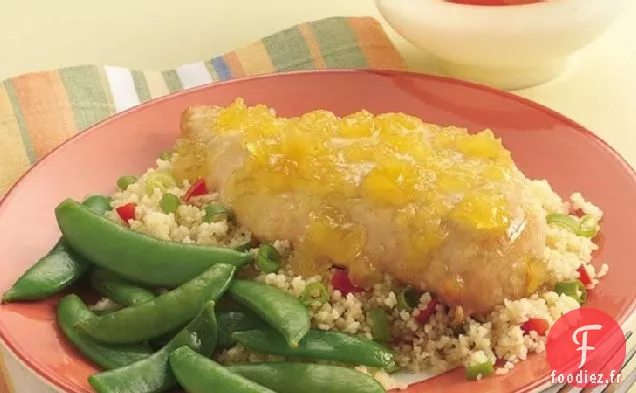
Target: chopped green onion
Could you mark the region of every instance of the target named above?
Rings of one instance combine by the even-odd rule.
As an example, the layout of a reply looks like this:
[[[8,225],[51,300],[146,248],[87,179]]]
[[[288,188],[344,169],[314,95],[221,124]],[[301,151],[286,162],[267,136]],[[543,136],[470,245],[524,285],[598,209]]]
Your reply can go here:
[[[167,151],[160,153],[159,158],[162,160],[169,161],[172,157],[173,153],[170,151]]]
[[[599,232],[599,223],[597,218],[589,215],[584,216],[580,221],[574,217],[565,214],[557,213],[553,213],[546,216],[546,222],[549,224],[554,223],[562,226],[579,236],[593,238]]]
[[[320,304],[324,304],[328,302],[330,297],[328,291],[327,287],[321,283],[317,282],[306,285],[305,289],[301,295],[301,300],[306,306],[313,305],[316,301]]]
[[[390,331],[388,317],[385,311],[379,308],[375,308],[368,311],[368,318],[370,319],[373,338],[378,341],[383,342],[387,342],[391,340],[391,333]]]
[[[578,235],[590,238],[594,238],[599,231],[600,227],[598,218],[590,215],[585,215],[581,220]]]
[[[550,224],[554,223],[562,226],[568,229],[574,233],[578,232],[580,224],[574,217],[565,214],[557,213],[553,213],[546,216],[546,223]]]
[[[175,212],[181,203],[180,198],[173,194],[167,193],[163,195],[163,196],[159,204],[163,212],[167,214]]]
[[[119,189],[123,191],[127,189],[129,186],[137,181],[137,177],[130,175],[120,177],[117,181],[117,185]]]
[[[277,249],[270,244],[264,243],[259,248],[258,253],[256,259],[256,263],[259,268],[262,272],[269,273],[274,273],[278,271],[280,267],[281,261],[281,257]]]
[[[208,205],[204,208],[205,212],[205,215],[203,219],[204,222],[218,222],[223,221],[228,219],[229,215],[229,211],[221,204],[216,203]]]
[[[554,291],[560,294],[564,294],[575,299],[581,304],[585,302],[587,298],[587,291],[583,283],[579,280],[575,279],[576,280],[571,280],[559,282],[554,286]]]
[[[158,188],[162,193],[169,189],[176,186],[176,181],[174,177],[170,174],[165,172],[153,172],[147,176],[145,184],[145,190],[148,196],[153,195],[155,189]]]
[[[494,373],[494,364],[488,360],[483,362],[469,365],[465,369],[466,376],[470,380],[476,380],[480,378],[480,377],[484,377]]]
[[[397,298],[397,303],[398,309],[405,311],[411,311],[418,305],[420,301],[421,293],[418,291],[410,287],[406,287],[398,293]]]

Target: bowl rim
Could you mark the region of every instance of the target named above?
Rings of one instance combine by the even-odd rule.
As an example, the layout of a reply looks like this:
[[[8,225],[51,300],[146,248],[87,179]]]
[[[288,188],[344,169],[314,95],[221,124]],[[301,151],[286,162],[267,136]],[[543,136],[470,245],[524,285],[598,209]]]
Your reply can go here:
[[[406,3],[416,4],[420,7],[425,7],[430,5],[452,9],[457,12],[463,12],[465,16],[469,14],[474,15],[478,13],[481,15],[487,14],[494,15],[494,14],[508,16],[516,15],[520,12],[541,12],[548,9],[552,10],[560,8],[567,8],[574,4],[581,4],[581,0],[539,0],[531,3],[519,4],[491,5],[468,4],[455,2],[448,0],[406,0]],[[609,4],[604,0],[585,0],[591,3],[596,3],[596,5],[604,5]],[[628,0],[612,0],[619,7]],[[383,3],[394,1],[395,0],[375,0],[376,5]]]
[[[22,181],[34,170],[40,166],[50,157],[60,154],[63,147],[76,143],[84,137],[99,128],[122,117],[129,116],[148,107],[170,100],[219,85],[250,83],[252,80],[294,77],[305,74],[339,75],[356,74],[372,74],[397,78],[414,78],[427,79],[452,84],[474,89],[515,101],[542,112],[560,122],[564,123],[598,142],[612,154],[631,175],[632,181],[636,184],[636,172],[630,163],[606,141],[580,124],[566,116],[546,106],[526,98],[508,92],[484,85],[467,81],[444,76],[433,75],[410,71],[367,69],[339,69],[332,69],[293,71],[250,76],[210,83],[183,90],[150,100],[112,115],[77,133],[46,154],[19,177],[0,200],[0,214],[11,202],[13,194]],[[20,364],[27,367],[29,372],[35,374],[38,379],[42,380],[58,389],[65,389],[55,376],[48,375],[41,370],[37,363],[32,361],[18,351],[18,347],[10,340],[2,324],[0,324],[0,344],[4,344],[8,352],[15,357]],[[526,393],[543,385],[548,382],[549,373],[546,373],[535,380],[529,381],[514,393]],[[622,327],[635,316],[636,304],[636,298],[633,298],[629,307],[630,311],[616,320]],[[430,379],[439,378],[453,369],[451,369]]]

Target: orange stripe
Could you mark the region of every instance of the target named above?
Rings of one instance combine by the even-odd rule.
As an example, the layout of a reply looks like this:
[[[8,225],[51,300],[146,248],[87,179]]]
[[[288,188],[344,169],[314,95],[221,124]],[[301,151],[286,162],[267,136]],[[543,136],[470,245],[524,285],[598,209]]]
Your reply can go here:
[[[314,65],[316,69],[326,69],[326,64],[321,54],[320,47],[315,33],[311,27],[308,24],[304,23],[298,25],[298,29],[306,42],[312,57],[314,61]]]
[[[235,52],[230,52],[224,55],[224,57],[227,65],[231,72],[233,78],[237,78],[242,77],[246,75],[238,58]]]
[[[25,124],[31,138],[36,157],[40,158],[74,134],[77,130],[69,100],[59,75],[56,71],[26,75],[13,79],[13,84],[22,112]]]
[[[270,56],[261,40],[243,48],[239,49],[234,52],[236,54],[237,60],[242,66],[242,69],[245,75],[254,75],[268,73],[272,73],[274,69]]]
[[[5,364],[3,352],[0,352],[0,392],[5,393],[12,393],[14,392],[8,371]]]
[[[379,23],[375,19],[367,17],[362,18],[350,17],[348,20],[349,25],[356,36],[361,49],[365,56],[368,66],[375,69],[387,69],[402,70],[407,68],[404,60],[384,31]]]

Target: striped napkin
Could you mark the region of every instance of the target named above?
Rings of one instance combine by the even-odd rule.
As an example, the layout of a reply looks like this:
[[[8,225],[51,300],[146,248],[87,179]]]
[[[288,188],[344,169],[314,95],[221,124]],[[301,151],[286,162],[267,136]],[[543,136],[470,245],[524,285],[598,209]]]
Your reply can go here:
[[[152,99],[195,86],[246,76],[284,71],[339,68],[405,69],[405,63],[377,21],[371,17],[353,18],[336,17],[301,24],[266,37],[255,43],[203,62],[183,65],[170,70],[133,70],[112,66],[85,65],[23,75],[3,81],[0,86],[0,198],[5,195],[12,184],[32,165],[57,146],[75,134],[112,115]],[[52,387],[44,387],[43,383],[25,370],[6,349],[0,347],[0,393],[27,393],[56,392]],[[14,378],[10,381],[8,369]]]
[[[202,62],[183,65],[170,70],[158,71],[142,71],[110,66],[86,65],[24,75],[6,80],[0,84],[0,174],[0,198],[4,195],[19,176],[39,159],[73,135],[114,114],[151,99],[203,84],[251,75],[285,71],[336,68],[405,69],[405,63],[377,21],[372,18],[350,18],[337,17],[301,24],[274,34],[245,47]]]

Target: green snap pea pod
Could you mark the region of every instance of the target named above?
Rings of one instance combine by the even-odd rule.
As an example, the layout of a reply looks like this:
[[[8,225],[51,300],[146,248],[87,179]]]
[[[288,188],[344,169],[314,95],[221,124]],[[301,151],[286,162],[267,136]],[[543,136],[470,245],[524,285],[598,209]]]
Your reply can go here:
[[[263,284],[251,281],[241,280],[236,280],[231,286],[229,290],[230,295],[239,303],[245,306],[258,315],[273,328],[281,334],[290,347],[298,347],[300,341],[310,329],[310,317],[306,307],[296,298],[290,294],[279,289]]]
[[[232,333],[245,331],[265,327],[266,325],[264,321],[253,313],[244,311],[230,311],[218,313],[217,317],[219,326],[219,335],[217,344],[217,348],[222,349],[231,347],[237,342],[231,337]]]
[[[217,338],[217,326],[213,301],[208,301],[198,315],[163,348],[150,356],[128,366],[108,371],[89,377],[88,382],[97,393],[158,393],[170,390],[177,386],[177,382],[170,368],[169,361],[170,353],[178,348],[186,346],[197,352],[209,355],[214,351]]]
[[[96,265],[116,273],[134,282],[160,287],[174,287],[180,285],[197,276],[216,263],[225,263],[241,266],[251,261],[252,257],[250,254],[222,247],[187,244],[157,239],[131,230],[93,213],[73,200],[67,199],[58,205],[55,211],[59,227],[69,245]]]
[[[135,284],[121,277],[116,274],[106,270],[97,268],[93,271],[90,279],[92,287],[102,295],[111,299],[116,303],[127,306],[131,306],[143,303],[155,299],[155,294],[151,291]]]
[[[108,343],[133,343],[156,338],[175,329],[191,320],[208,300],[217,300],[229,286],[235,270],[234,265],[222,264],[215,264],[200,276],[181,286],[158,297],[153,300],[98,317],[80,321],[77,326],[95,339]]]
[[[72,250],[64,239],[60,238],[53,248],[33,266],[27,270],[3,296],[3,301],[8,302],[22,300],[39,300],[50,296],[70,286],[87,272],[89,265],[88,261]],[[102,195],[91,195],[83,203],[86,208],[100,215],[110,208],[110,198]]]
[[[343,333],[314,330],[310,330],[300,342],[297,348],[289,347],[282,336],[272,329],[266,328],[233,333],[232,338],[245,347],[252,350],[264,353],[317,360],[329,360],[358,365],[374,367],[388,368],[394,365],[392,352],[374,341]]]
[[[279,393],[364,393],[385,393],[385,389],[374,379],[368,375],[347,367],[343,367],[305,363],[275,362],[271,363],[250,364],[230,366],[228,370],[260,384]]]
[[[170,356],[170,363],[172,370],[180,384],[188,393],[275,393],[275,392],[252,381],[237,374],[232,373],[228,369],[217,363],[197,353],[186,347],[182,347],[173,352]]]
[[[58,303],[57,310],[57,321],[60,328],[66,338],[85,356],[99,366],[108,369],[123,367],[145,358],[152,354],[152,350],[146,346],[134,344],[132,345],[117,345],[119,346],[106,345],[96,341],[84,333],[73,327],[78,321],[95,317],[77,295],[72,294],[65,297]]]
[[[66,288],[76,281],[87,271],[89,264],[85,259],[71,250],[63,238],[60,238],[54,247],[42,258],[37,263],[27,270],[3,296],[3,301],[8,302],[22,300],[36,300],[45,298],[54,294]]]
[[[111,198],[108,196],[98,194],[94,194],[87,197],[87,198],[81,203],[91,211],[99,215],[103,215],[107,211],[111,210]]]

